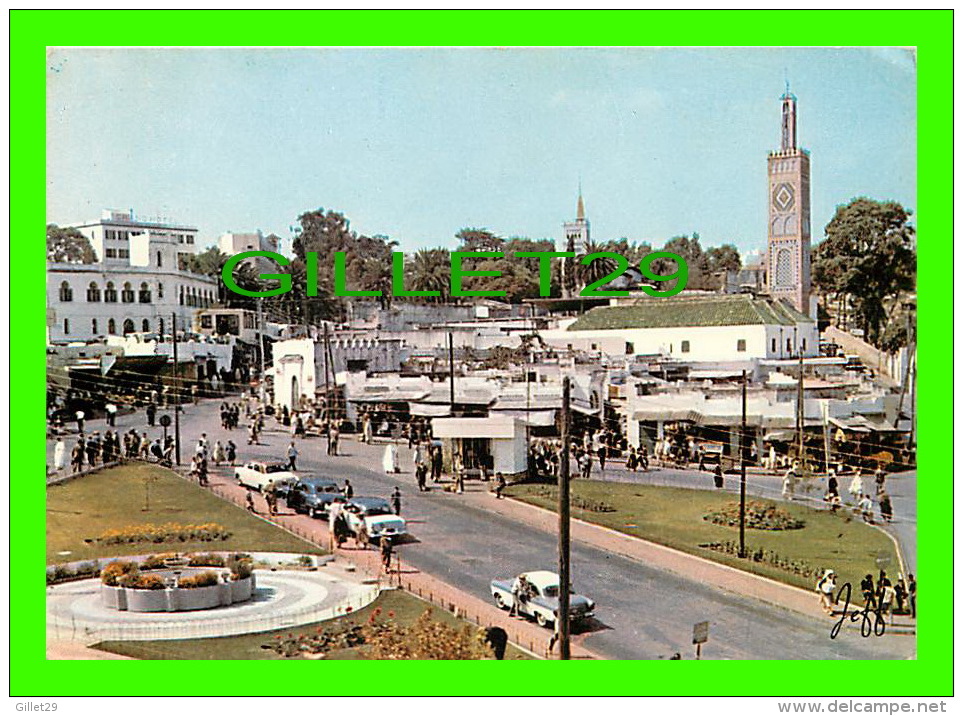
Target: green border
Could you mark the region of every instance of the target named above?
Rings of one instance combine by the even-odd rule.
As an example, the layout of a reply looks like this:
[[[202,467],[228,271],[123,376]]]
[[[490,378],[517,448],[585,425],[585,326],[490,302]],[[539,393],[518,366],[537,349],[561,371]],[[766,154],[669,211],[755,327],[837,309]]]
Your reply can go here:
[[[863,673],[848,666],[830,673],[822,662],[639,662],[415,663],[207,662],[199,682],[191,662],[46,661],[44,650],[43,521],[45,489],[38,479],[11,480],[11,574],[37,574],[37,580],[15,580],[10,595],[11,622],[10,695],[195,695],[199,689],[213,695],[370,694],[375,683],[380,694],[727,695],[946,695],[952,693],[952,546],[951,456],[952,414],[946,375],[951,376],[952,284],[950,256],[952,240],[952,11],[81,11],[10,11],[11,237],[28,237],[45,225],[44,132],[45,46],[137,44],[176,45],[281,45],[327,37],[335,26],[338,43],[360,45],[556,45],[575,40],[579,45],[707,45],[752,46],[791,43],[810,46],[917,46],[920,251],[919,351],[923,368],[919,384],[920,464],[928,478],[919,481],[919,567],[924,597],[919,626],[919,660],[904,662],[876,662]],[[24,447],[11,456],[11,474],[38,475],[42,469],[44,365],[45,265],[39,242],[11,240],[11,299],[16,299],[18,344],[11,357],[31,356],[16,365],[16,381],[11,381],[11,418],[16,417],[11,443]],[[557,669],[579,671],[578,678],[558,678]],[[307,679],[290,672],[311,670]]]

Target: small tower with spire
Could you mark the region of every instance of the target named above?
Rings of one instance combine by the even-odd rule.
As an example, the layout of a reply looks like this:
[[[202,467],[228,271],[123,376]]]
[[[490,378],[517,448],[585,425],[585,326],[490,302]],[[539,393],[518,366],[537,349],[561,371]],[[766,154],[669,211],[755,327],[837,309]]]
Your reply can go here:
[[[585,253],[586,247],[590,240],[590,226],[589,222],[585,217],[584,203],[581,190],[581,185],[579,189],[576,217],[575,222],[568,222],[563,225],[565,238],[565,247],[560,250],[569,251],[574,251],[579,254]]]

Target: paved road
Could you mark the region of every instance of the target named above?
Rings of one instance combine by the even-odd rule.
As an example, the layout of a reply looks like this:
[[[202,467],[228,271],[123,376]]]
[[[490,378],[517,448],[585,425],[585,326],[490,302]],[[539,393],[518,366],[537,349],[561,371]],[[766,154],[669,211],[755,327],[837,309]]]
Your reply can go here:
[[[835,640],[828,638],[832,621],[811,619],[659,570],[634,560],[614,555],[586,544],[574,543],[572,551],[574,585],[597,601],[600,622],[583,637],[585,646],[608,658],[645,659],[664,657],[676,652],[691,656],[691,632],[694,622],[710,620],[710,642],[702,653],[706,659],[886,659],[911,657],[915,651],[913,637],[889,634],[882,638],[865,639],[848,629]],[[552,568],[556,558],[556,536],[469,504],[458,496],[436,490],[424,495],[417,493],[407,448],[400,449],[403,475],[387,476],[380,471],[381,447],[342,441],[347,456],[332,458],[323,454],[324,440],[312,439],[300,442],[299,471],[352,480],[357,494],[388,495],[397,484],[405,496],[403,512],[419,542],[400,547],[401,558],[406,562],[476,596],[487,598],[489,579],[535,568]],[[212,439],[227,439],[215,415],[216,403],[203,403],[198,407],[190,406],[182,422],[185,447],[192,444],[203,430]],[[265,432],[264,445],[247,447],[244,431],[233,431],[241,459],[281,458],[290,440],[286,433]],[[132,415],[119,421],[121,427],[128,421],[143,424],[143,419]],[[471,489],[482,489],[478,483],[469,483]]]

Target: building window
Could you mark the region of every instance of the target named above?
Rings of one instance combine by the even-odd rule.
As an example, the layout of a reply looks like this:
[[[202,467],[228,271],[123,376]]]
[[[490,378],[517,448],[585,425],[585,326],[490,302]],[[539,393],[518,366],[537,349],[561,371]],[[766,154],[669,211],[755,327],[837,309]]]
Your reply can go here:
[[[123,326],[123,331],[124,335],[126,335],[134,332],[134,323],[132,319],[125,319]]]
[[[112,335],[116,335],[116,326],[115,319],[111,318],[108,321],[108,334]]]
[[[187,234],[187,243],[190,244],[194,244],[194,236],[189,234],[188,236]]]
[[[163,341],[165,326],[164,319],[159,317],[158,322],[158,331],[160,335],[161,341]]]
[[[91,320],[92,334],[95,336],[99,335],[98,334],[98,322],[96,318],[95,318]]]
[[[96,282],[90,282],[87,291],[86,298],[87,302],[101,302],[101,292]]]
[[[746,340],[744,339],[738,339],[737,342],[737,351],[740,352],[745,352],[746,350]]]
[[[156,251],[156,264],[158,268],[162,267],[162,256],[160,251]]]
[[[178,242],[182,244],[185,242],[185,236],[182,234],[178,234]]]
[[[104,302],[116,303],[118,299],[116,290],[113,282],[107,282],[104,293]]]
[[[625,351],[626,355],[630,355],[634,354],[634,344],[631,342],[626,342],[625,347]]]
[[[805,336],[801,341],[801,349],[804,353],[807,349],[807,342]]]
[[[105,250],[105,254],[106,258],[117,258],[117,249],[108,248],[106,249]]]
[[[211,329],[213,326],[212,316],[209,314],[201,315],[201,319],[200,323],[202,328],[207,329]]]
[[[792,353],[792,346],[791,339],[787,338],[786,341],[786,352],[791,353]]]
[[[255,326],[254,321],[254,317],[252,313],[247,313],[247,311],[244,315],[244,327],[247,329],[253,329]]]
[[[163,285],[162,283],[158,283],[157,288],[157,292],[158,298],[159,300],[163,299],[164,295],[163,290]]]
[[[179,289],[179,301],[180,305],[184,305],[185,301],[185,297],[184,286],[180,286]]]
[[[69,319],[64,318],[63,323],[63,330],[64,334],[70,334],[70,326]]]
[[[681,346],[680,349],[682,353],[688,353],[690,350],[690,342],[686,340],[685,340],[681,342]]]
[[[142,320],[142,332],[147,333],[151,330],[150,329],[149,320],[145,318],[145,319]]]
[[[122,302],[127,303],[133,303],[135,299],[131,284],[129,282],[125,282],[121,294],[121,298]]]
[[[73,299],[73,295],[71,287],[67,281],[62,281],[60,285],[59,294],[59,298],[61,302],[71,302]]]
[[[140,286],[139,295],[139,303],[151,303],[151,293],[148,285],[146,282],[142,282]]]
[[[772,338],[771,341],[771,353],[775,354],[777,351],[777,342],[776,338]]]

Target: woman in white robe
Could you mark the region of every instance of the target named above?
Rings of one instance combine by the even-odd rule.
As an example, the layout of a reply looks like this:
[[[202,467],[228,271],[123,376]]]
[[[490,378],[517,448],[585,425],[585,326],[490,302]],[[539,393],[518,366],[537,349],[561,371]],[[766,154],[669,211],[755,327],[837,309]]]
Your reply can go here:
[[[386,474],[394,474],[399,472],[397,452],[395,444],[393,442],[389,442],[386,446],[383,456],[383,468]]]
[[[54,464],[55,470],[59,472],[65,468],[66,464],[65,462],[66,458],[66,447],[62,438],[58,438],[55,445],[54,456]]]

